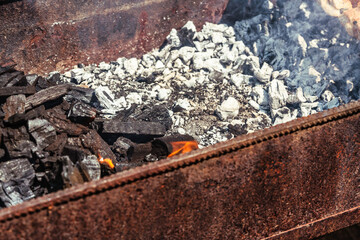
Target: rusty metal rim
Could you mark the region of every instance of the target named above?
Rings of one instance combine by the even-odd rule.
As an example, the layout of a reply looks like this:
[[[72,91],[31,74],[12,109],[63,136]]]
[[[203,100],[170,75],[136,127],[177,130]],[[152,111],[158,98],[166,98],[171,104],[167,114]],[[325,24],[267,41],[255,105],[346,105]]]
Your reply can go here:
[[[264,238],[261,239],[263,240],[267,240],[284,239],[284,237],[286,237],[291,240],[291,236],[288,235],[290,235],[294,236],[295,235],[301,235],[301,231],[304,229],[316,226],[325,226],[327,225],[323,223],[329,222],[335,219],[343,219],[348,217],[352,217],[356,214],[360,214],[360,205],[332,215],[330,215],[325,217],[302,225],[300,225],[282,232],[276,233],[268,237]],[[331,229],[333,230],[329,232],[332,232],[338,230],[337,227],[336,229]]]
[[[345,105],[302,118],[296,119],[290,122],[282,124],[246,135],[240,136],[234,139],[182,155],[159,161],[160,162],[151,163],[94,181],[43,196],[23,203],[16,206],[5,208],[0,211],[0,224],[13,219],[24,217],[33,213],[52,208],[52,206],[56,206],[63,205],[69,202],[94,195],[144,179],[169,172],[175,171],[176,169],[183,168],[229,153],[276,138],[291,134],[330,122],[349,117],[354,115],[360,113],[360,101],[356,101]]]

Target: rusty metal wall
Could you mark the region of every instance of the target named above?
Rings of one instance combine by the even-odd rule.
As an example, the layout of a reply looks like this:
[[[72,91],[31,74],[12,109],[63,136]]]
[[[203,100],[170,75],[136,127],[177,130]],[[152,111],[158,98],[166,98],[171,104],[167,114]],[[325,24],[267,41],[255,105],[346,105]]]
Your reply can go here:
[[[309,239],[360,222],[360,166],[359,162],[360,150],[360,101],[344,106],[299,119],[207,148],[126,171],[113,176],[89,183],[37,199],[0,211],[0,239],[187,239]]]
[[[228,0],[102,0],[94,0],[87,1],[81,0],[25,0],[11,1],[1,0],[0,5],[0,65],[16,63],[17,69],[30,73],[44,74],[54,70],[63,71],[78,63],[87,64],[115,60],[119,57],[137,57],[161,45],[172,28],[180,28],[190,19],[199,27],[206,21],[213,22],[219,21],[227,4]]]

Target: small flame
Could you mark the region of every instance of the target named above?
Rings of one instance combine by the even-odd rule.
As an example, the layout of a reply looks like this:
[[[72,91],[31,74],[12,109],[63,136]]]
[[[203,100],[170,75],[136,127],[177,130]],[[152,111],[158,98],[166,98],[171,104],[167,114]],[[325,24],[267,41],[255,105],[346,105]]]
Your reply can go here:
[[[179,141],[175,142],[172,142],[170,143],[173,149],[172,153],[167,156],[170,157],[171,157],[175,155],[189,152],[193,150],[198,149],[198,145],[196,141]]]
[[[114,165],[111,159],[110,158],[106,158],[104,159],[99,153],[98,155],[98,161],[102,164],[107,164],[112,170],[114,167]]]

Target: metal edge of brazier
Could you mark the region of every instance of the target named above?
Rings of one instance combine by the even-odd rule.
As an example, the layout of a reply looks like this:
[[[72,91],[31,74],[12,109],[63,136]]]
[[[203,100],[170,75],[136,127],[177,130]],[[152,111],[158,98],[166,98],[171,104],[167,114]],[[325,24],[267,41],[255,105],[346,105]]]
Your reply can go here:
[[[359,170],[358,157],[360,153],[360,101],[352,103],[244,136],[200,150],[140,167],[52,194],[12,207],[0,211],[1,234],[5,239],[38,238],[52,239],[57,238],[67,239],[76,237],[97,239],[104,238],[118,239],[141,238],[185,238],[290,239],[309,238],[318,236],[359,222]]]
[[[34,1],[6,1],[0,4],[0,65],[16,63],[17,69],[29,73],[45,74],[55,70],[62,71],[70,68],[79,63],[89,64],[115,60],[119,57],[137,57],[161,45],[172,28],[181,28],[187,21],[192,20],[199,27],[206,22],[219,22],[228,0],[142,0],[133,1],[127,0],[83,1],[48,0],[44,1],[36,0]]]

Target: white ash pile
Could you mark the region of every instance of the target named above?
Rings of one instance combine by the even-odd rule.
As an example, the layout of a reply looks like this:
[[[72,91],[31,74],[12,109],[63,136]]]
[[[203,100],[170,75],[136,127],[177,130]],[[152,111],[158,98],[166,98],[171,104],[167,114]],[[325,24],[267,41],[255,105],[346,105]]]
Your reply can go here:
[[[167,127],[167,134],[177,133],[193,135],[203,147],[233,137],[314,113],[359,98],[360,59],[358,42],[348,36],[338,20],[329,16],[314,1],[278,1],[275,6],[269,1],[254,1],[260,4],[256,16],[236,22],[233,27],[222,24],[204,24],[202,31],[197,31],[192,22],[188,22],[180,31],[172,30],[162,47],[144,55],[141,59],[130,59],[120,58],[113,62],[87,66],[80,65],[62,76],[62,81],[85,85],[94,89],[104,116],[134,118],[141,115],[142,111],[148,111],[156,106],[163,111],[162,115],[169,115],[173,121]],[[240,7],[243,1],[238,1]]]

